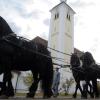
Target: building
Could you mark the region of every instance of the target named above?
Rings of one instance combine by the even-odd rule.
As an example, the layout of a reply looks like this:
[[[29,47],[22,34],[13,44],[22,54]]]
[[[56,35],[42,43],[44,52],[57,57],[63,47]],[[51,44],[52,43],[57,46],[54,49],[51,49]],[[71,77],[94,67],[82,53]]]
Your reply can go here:
[[[36,37],[31,41],[33,41],[39,43],[40,43],[46,47],[48,46],[48,41],[38,36]],[[80,56],[84,53],[76,48],[74,48],[74,53],[77,53],[79,57]],[[56,49],[55,48],[55,50],[56,50]]]
[[[52,56],[57,57],[55,58],[60,58],[59,60],[55,60],[54,58],[53,62],[64,65],[68,64],[69,66],[70,62],[70,57],[72,56],[70,56],[74,51],[74,16],[75,12],[66,2],[66,0],[60,0],[60,3],[54,7],[50,10],[51,14],[50,26],[49,33],[48,47],[55,49],[61,52],[62,52],[64,53],[59,53],[53,50],[50,50]],[[69,79],[73,77],[71,71],[67,66],[66,68],[62,68],[60,69],[61,75],[61,81],[60,85],[62,86],[62,84],[67,80],[65,79]],[[60,66],[54,65],[54,69],[55,68]]]
[[[60,79],[61,83],[60,81],[60,87],[62,87],[62,84],[67,80],[65,79],[70,79],[72,76],[73,78],[72,73],[70,69],[65,67],[66,68],[61,68],[61,66],[59,66],[61,74],[61,81]],[[47,46],[48,42],[48,41],[41,38],[41,37],[38,36],[32,40],[35,42],[36,42],[40,43],[48,48]],[[77,53],[79,57],[80,56],[84,53],[76,48],[74,48],[74,53]],[[71,89],[71,92],[73,92],[75,87],[75,83]],[[61,64],[60,62],[59,64]],[[53,59],[53,61],[54,61],[54,60]],[[74,88],[73,89],[73,87],[74,87]]]
[[[38,42],[47,47],[50,47],[48,48],[51,53],[52,56],[54,57],[63,59],[65,61],[58,60],[60,61],[56,60],[53,59],[53,62],[60,64],[65,65],[70,63],[70,57],[71,53],[73,53],[74,52],[79,54],[79,57],[82,53],[82,52],[75,48],[74,47],[74,16],[75,12],[74,11],[66,2],[66,0],[60,0],[60,3],[54,7],[50,10],[51,14],[50,26],[49,35],[49,40],[47,41],[39,37],[37,37],[34,39],[33,40],[34,42]],[[62,86],[62,85],[66,80],[67,79],[73,76],[72,75],[72,74],[69,68],[62,68],[60,69],[61,75],[61,81],[60,86]],[[57,50],[61,52],[63,53],[58,53],[57,51],[53,51],[55,50]],[[64,53],[68,54],[69,55],[61,54]],[[59,66],[55,66],[53,67],[57,67]],[[73,87],[72,90],[70,91],[73,91]],[[18,84],[18,86],[17,89],[19,86]],[[53,48],[51,49],[49,48]],[[23,87],[25,87],[24,85]],[[53,50],[52,49],[53,49],[55,49]]]
[[[65,55],[61,53],[56,53],[58,52],[52,51],[50,49],[52,56],[59,58],[60,58],[67,60],[63,62],[57,61],[53,61],[58,63],[65,64],[67,61],[67,64],[69,64],[70,58],[69,54],[70,55],[70,54],[74,52],[74,16],[75,12],[74,11],[66,2],[66,0],[60,0],[60,3],[54,7],[50,10],[51,14],[50,26],[49,33],[48,47],[58,50],[64,53],[68,54],[68,55]]]

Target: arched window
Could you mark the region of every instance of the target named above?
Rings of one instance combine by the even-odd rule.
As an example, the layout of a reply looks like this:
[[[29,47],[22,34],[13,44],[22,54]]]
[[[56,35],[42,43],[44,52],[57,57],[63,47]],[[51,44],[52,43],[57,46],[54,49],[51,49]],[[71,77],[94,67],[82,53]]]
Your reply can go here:
[[[71,18],[70,20],[70,14],[67,14],[67,18],[70,22]]]
[[[70,19],[70,14],[69,16],[69,21]]]
[[[67,20],[68,18],[68,13],[67,15]]]
[[[56,19],[57,18],[55,13],[55,18],[53,19]]]
[[[54,17],[55,20],[59,18],[59,13],[56,13]]]
[[[59,18],[59,13],[57,13],[57,18]]]

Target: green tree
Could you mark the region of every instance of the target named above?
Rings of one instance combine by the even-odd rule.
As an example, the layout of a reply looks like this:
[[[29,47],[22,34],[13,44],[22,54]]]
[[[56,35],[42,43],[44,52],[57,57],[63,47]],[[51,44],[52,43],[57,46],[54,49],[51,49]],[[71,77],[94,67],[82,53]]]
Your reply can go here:
[[[74,79],[71,77],[70,79],[66,79],[65,83],[62,84],[62,86],[65,92],[65,95],[68,95],[69,93],[69,91],[71,87],[74,82]]]
[[[71,77],[70,79],[66,79],[67,89],[66,91],[67,93],[68,94],[71,87],[74,82],[74,79]]]
[[[28,74],[24,77],[23,78],[24,84],[29,87],[32,83],[33,81],[33,77],[32,73],[26,73]]]

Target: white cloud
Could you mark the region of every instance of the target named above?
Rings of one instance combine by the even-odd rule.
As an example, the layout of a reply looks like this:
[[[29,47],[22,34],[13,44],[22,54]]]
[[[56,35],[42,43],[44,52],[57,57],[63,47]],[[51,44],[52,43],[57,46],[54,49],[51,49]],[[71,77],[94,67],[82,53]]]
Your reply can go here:
[[[99,29],[100,23],[100,16],[99,9],[100,1],[96,0],[97,1],[91,0],[92,1],[86,0],[76,0],[76,2],[72,2],[70,1],[71,6],[73,6],[73,9],[74,7],[76,13],[75,18],[75,33],[74,31],[75,35],[75,47],[76,47],[83,51],[89,51],[93,53],[94,57],[96,60],[96,61],[100,62],[99,60],[100,60],[99,52],[100,50],[100,45],[99,47],[100,41],[99,42],[100,38],[100,27]]]
[[[43,37],[47,39],[49,31],[50,10],[50,9],[56,5],[61,1],[57,0],[0,0],[0,15],[4,17],[10,25],[16,34],[32,39],[36,36],[38,35]],[[100,1],[98,0],[67,0],[67,2],[75,11],[76,12],[75,17],[75,28],[74,26],[75,32],[74,30],[75,38],[75,47],[83,51],[90,51],[94,54],[95,58],[99,60],[100,56],[96,56],[99,55],[100,48],[99,43],[100,45],[100,27],[99,29],[100,23],[100,15],[99,11],[100,7]]]

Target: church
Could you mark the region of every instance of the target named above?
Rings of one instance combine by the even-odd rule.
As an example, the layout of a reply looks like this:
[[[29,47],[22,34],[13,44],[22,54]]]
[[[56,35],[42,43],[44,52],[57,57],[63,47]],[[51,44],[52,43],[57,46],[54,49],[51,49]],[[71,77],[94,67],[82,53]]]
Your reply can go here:
[[[67,64],[65,63],[69,64],[70,62],[70,56],[74,51],[74,16],[75,12],[66,2],[66,0],[60,0],[60,3],[54,7],[50,10],[51,14],[50,24],[49,33],[48,47],[52,48],[61,52],[66,53],[64,54],[49,50],[51,51],[51,55],[58,58],[64,59],[64,62],[57,61],[57,63],[63,64]],[[55,60],[54,62],[56,62]]]
[[[74,47],[74,17],[75,11],[67,4],[66,0],[60,0],[60,3],[54,7],[50,10],[51,14],[50,24],[49,29],[49,37],[48,41],[45,40],[39,37],[36,37],[33,41],[42,43],[44,45],[48,48],[51,53],[52,58],[53,57],[55,57],[58,59],[52,59],[54,63],[62,65],[70,65],[70,60],[71,54],[75,52],[75,53],[79,54],[79,56],[84,53],[79,50],[75,48]],[[55,70],[55,68],[60,68],[61,78],[60,83],[60,87],[61,89],[64,82],[65,84],[66,79],[69,79],[73,77],[72,73],[69,67],[62,67],[57,65],[53,65]],[[73,87],[72,85],[71,92],[73,92]],[[61,60],[56,60],[59,59]]]
[[[60,0],[60,3],[54,7],[50,10],[51,14],[50,24],[49,29],[49,37],[48,41],[43,39],[42,38],[37,36],[37,37],[33,39],[34,42],[38,42],[42,44],[46,47],[48,47],[49,51],[51,52],[51,56],[54,57],[61,59],[62,60],[57,60],[53,59],[53,62],[61,65],[65,65],[70,64],[70,55],[74,52],[80,54],[81,54],[83,53],[79,50],[75,48],[74,47],[74,16],[75,12],[66,2],[66,0]],[[61,66],[54,65],[54,70],[57,66],[58,68],[59,66],[61,74],[60,87],[62,87],[62,84],[67,80],[65,79],[70,79],[72,77],[72,73],[70,69],[68,68],[69,67],[61,68]],[[22,89],[22,90],[28,87],[24,86],[19,86],[19,84],[24,82],[20,81],[20,78],[19,81],[17,85],[17,86],[18,87],[14,86],[15,87],[18,89]],[[16,85],[16,83],[14,80],[14,85]],[[16,76],[16,80],[17,80],[17,76],[15,75]],[[73,89],[70,90],[73,92]],[[23,77],[23,76],[24,75],[20,76]],[[56,52],[59,51],[61,52]],[[53,49],[50,49],[51,48]],[[55,51],[56,50],[58,51]]]

